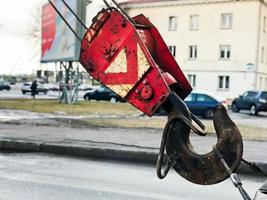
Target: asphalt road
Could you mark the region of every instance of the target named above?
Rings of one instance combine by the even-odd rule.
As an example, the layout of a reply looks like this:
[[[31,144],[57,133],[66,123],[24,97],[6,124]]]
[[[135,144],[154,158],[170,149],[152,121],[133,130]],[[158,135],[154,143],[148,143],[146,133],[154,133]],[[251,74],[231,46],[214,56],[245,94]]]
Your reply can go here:
[[[166,179],[160,181],[156,176],[154,167],[139,165],[135,165],[127,163],[118,163],[103,161],[95,161],[91,160],[42,154],[23,154],[11,153],[9,154],[0,154],[0,200],[57,200],[61,199],[68,200],[81,200],[85,199],[96,200],[150,200],[154,199],[165,200],[226,200],[224,199],[238,200],[242,199],[240,195],[229,180],[219,184],[211,186],[201,186],[192,184],[184,180],[174,172],[170,172]],[[250,195],[254,195],[255,191],[261,186],[264,180],[253,177],[242,177],[244,187],[246,188]]]

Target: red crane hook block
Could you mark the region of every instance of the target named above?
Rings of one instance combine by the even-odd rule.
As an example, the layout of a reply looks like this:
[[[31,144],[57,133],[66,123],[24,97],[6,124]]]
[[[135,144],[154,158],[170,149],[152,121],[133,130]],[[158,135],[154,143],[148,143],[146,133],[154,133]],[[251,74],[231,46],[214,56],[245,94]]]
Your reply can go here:
[[[133,18],[134,24],[115,8],[104,9],[94,18],[93,23],[87,31],[81,42],[80,62],[90,75],[95,79],[112,90],[131,104],[148,116],[152,116],[155,111],[160,107],[170,94],[171,90],[175,92],[183,99],[190,93],[192,89],[185,76],[173,57],[158,31],[148,19],[144,15],[139,15]]]

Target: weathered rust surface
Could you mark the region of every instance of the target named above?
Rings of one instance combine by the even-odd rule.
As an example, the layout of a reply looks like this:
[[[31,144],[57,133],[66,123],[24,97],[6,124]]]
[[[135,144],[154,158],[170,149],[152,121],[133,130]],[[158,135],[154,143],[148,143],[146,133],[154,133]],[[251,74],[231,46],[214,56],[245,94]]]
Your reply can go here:
[[[189,94],[192,89],[186,78],[170,52],[167,46],[154,26],[142,14],[132,19],[139,25],[137,26],[132,23],[120,12],[113,8],[102,11],[98,14],[82,40],[81,45],[80,58],[80,62],[90,75],[102,84],[108,87],[116,93],[148,116],[152,116],[154,112],[158,109],[170,94],[170,85],[175,85],[177,89],[176,91],[183,99]]]
[[[170,124],[169,134],[167,138],[166,147],[167,154],[171,163],[174,168],[181,176],[190,181],[197,184],[208,185],[217,183],[226,179],[230,176],[226,171],[220,160],[214,151],[201,155],[195,152],[193,147],[190,142],[189,138],[190,132],[190,128],[187,126],[180,120],[174,118]],[[243,150],[243,145],[241,135],[236,126],[229,117],[226,110],[223,106],[218,106],[215,111],[214,116],[214,125],[217,136],[217,142],[216,147],[222,155],[226,162],[233,172],[236,170],[242,158]],[[175,107],[177,109],[190,119],[189,112],[183,103]],[[172,114],[175,115],[175,110]]]

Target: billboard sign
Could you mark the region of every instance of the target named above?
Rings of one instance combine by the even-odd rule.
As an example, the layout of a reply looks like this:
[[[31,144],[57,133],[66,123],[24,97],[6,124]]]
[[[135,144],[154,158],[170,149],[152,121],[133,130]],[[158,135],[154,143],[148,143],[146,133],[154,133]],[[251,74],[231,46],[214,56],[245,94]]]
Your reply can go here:
[[[79,61],[79,55],[80,43],[75,36],[56,12],[52,6],[48,3],[42,7],[42,22],[41,57],[41,62],[46,62],[69,61]],[[75,17],[68,9],[61,0],[54,0],[53,2],[54,4],[63,16],[78,35],[82,35],[83,30],[81,26]],[[65,0],[66,2],[83,21],[85,18],[85,8],[83,0]]]

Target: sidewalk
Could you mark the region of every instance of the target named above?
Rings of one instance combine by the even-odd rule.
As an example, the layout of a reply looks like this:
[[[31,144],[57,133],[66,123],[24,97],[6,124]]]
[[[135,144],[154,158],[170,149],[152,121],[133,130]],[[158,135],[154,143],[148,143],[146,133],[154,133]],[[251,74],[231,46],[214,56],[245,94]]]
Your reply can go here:
[[[133,129],[111,128],[87,127],[89,128],[73,128],[61,126],[57,127],[42,126],[28,125],[0,124],[0,150],[5,151],[42,152],[78,156],[82,156],[92,158],[118,160],[137,162],[142,162],[156,165],[157,156],[161,140],[162,130],[154,129]],[[267,173],[267,147],[266,142],[254,141],[244,141],[244,159],[255,162]],[[211,150],[212,145],[216,142],[216,138],[212,136],[202,137],[196,136],[192,133],[191,141],[192,143],[200,153],[206,153]],[[241,171],[245,173],[251,173],[253,172],[243,165],[241,165]]]

